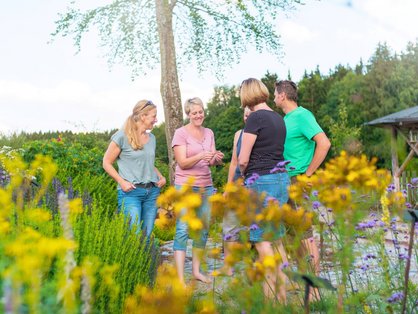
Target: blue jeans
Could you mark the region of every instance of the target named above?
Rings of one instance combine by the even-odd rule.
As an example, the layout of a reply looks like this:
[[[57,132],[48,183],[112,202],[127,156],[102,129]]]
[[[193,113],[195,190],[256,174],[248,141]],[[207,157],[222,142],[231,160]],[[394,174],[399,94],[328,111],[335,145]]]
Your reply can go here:
[[[213,186],[199,187],[193,186],[192,188],[193,192],[201,193],[202,201],[202,205],[198,208],[196,213],[197,217],[203,221],[204,228],[199,232],[197,237],[193,241],[193,248],[205,248],[208,236],[208,231],[205,227],[209,226],[210,216],[210,210],[208,200],[209,196],[213,195],[214,191]],[[177,250],[186,251],[188,237],[189,239],[188,227],[187,223],[181,220],[182,215],[186,212],[183,210],[177,219],[176,226],[176,231],[174,239],[173,250]],[[176,185],[176,189],[181,189],[181,185]]]
[[[249,185],[246,184],[247,188],[256,192],[259,194],[266,193],[268,197],[273,197],[278,201],[280,205],[286,204],[288,200],[288,188],[290,184],[290,180],[289,176],[287,172],[278,173],[262,175],[253,183]],[[263,235],[265,231],[270,231],[274,232],[275,238],[283,237],[285,233],[285,229],[282,224],[279,229],[273,230],[271,224],[261,223],[258,229],[254,230],[250,230],[250,241],[255,242],[263,242]],[[269,200],[265,199],[263,206],[266,206],[268,201]]]
[[[119,210],[122,210],[125,215],[129,220],[131,227],[135,222],[139,224],[139,228],[144,230],[147,238],[149,238],[153,230],[155,220],[157,212],[156,200],[160,193],[160,188],[155,186],[148,188],[142,188],[138,187],[128,192],[125,192],[119,188],[118,193],[118,206]]]

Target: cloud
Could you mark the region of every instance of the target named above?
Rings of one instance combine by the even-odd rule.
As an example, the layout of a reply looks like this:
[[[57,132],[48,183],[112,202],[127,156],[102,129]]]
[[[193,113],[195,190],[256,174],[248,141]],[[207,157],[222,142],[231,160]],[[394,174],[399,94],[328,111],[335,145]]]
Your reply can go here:
[[[137,101],[143,98],[148,99],[156,99],[154,103],[159,104],[159,119],[162,119],[163,112],[157,84],[151,80],[142,84],[135,82],[127,86],[95,90],[87,81],[67,80],[57,82],[54,86],[46,87],[24,81],[12,80],[0,80],[0,104],[2,111],[0,122],[3,132],[10,130],[53,130],[59,128],[63,123],[70,130],[79,131],[106,130],[119,127],[126,118]]]
[[[280,33],[284,41],[289,42],[293,42],[301,44],[314,41],[318,36],[318,35],[305,26],[301,25],[292,21],[285,21],[279,29],[279,33]]]
[[[386,32],[386,36],[390,38],[409,38],[410,41],[414,41],[418,36],[417,30],[418,28],[418,20],[415,15],[418,11],[418,1],[414,0],[400,0],[396,1],[390,0],[368,0],[366,1],[357,1],[361,11],[362,11],[375,22],[377,27],[381,28],[381,32]],[[403,46],[406,44],[403,40]],[[402,47],[395,47],[398,48],[404,48]]]
[[[0,132],[8,134],[13,131],[26,131],[69,130],[77,132],[110,130],[121,126],[130,113],[136,102],[142,99],[151,99],[157,106],[157,118],[159,122],[164,122],[164,112],[159,89],[160,85],[160,78],[155,75],[135,81],[123,86],[116,86],[112,88],[101,87],[100,89],[94,88],[88,81],[76,80],[62,80],[51,86],[43,86],[25,81],[13,80],[0,80],[0,105],[2,112],[0,119]],[[182,99],[198,96],[206,102],[210,99],[212,88],[202,79],[197,79],[193,84],[187,83],[182,90]]]

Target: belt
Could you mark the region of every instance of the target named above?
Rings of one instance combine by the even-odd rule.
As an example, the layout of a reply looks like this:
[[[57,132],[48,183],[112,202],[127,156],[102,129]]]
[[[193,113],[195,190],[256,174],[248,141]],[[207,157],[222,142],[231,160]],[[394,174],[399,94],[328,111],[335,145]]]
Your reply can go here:
[[[136,182],[135,187],[144,188],[150,188],[155,186],[156,185],[152,182],[147,182],[149,183],[137,183]]]

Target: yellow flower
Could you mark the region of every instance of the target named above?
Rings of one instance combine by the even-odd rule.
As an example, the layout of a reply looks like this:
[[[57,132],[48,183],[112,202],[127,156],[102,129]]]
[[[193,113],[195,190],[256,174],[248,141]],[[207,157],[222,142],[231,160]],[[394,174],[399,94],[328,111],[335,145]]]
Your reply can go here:
[[[208,257],[212,258],[213,259],[220,259],[221,257],[221,249],[219,248],[215,248],[211,249],[208,253]]]
[[[52,217],[50,212],[43,209],[38,208],[36,209],[30,209],[25,211],[25,215],[28,220],[33,222],[36,223],[40,223],[44,222],[49,221]]]
[[[5,221],[0,221],[0,235],[5,235],[5,234],[10,232],[11,231],[11,227],[9,222]]]
[[[208,200],[211,205],[211,210],[212,216],[217,217],[223,217],[225,211],[226,205],[226,200],[221,193],[216,193],[208,198]]]
[[[82,213],[83,211],[82,199],[81,198],[77,198],[70,201],[69,202],[69,209],[70,213],[76,215]]]
[[[185,207],[190,208],[199,208],[197,207],[201,206],[202,202],[200,194],[194,193],[189,193],[182,197],[181,202],[185,204]]]
[[[387,191],[385,191],[385,193],[381,196],[380,200],[382,208],[382,216],[381,220],[388,226],[389,226],[390,217],[390,213],[388,208],[389,204],[389,200],[387,197]]]
[[[217,277],[221,275],[221,272],[219,270],[215,270],[210,274],[214,277]]]
[[[197,231],[202,229],[203,228],[203,224],[201,220],[197,218],[192,218],[188,220],[187,221],[187,222],[191,230]]]
[[[266,256],[262,261],[263,266],[266,268],[270,269],[274,269],[276,266],[276,261],[274,257],[275,256]]]

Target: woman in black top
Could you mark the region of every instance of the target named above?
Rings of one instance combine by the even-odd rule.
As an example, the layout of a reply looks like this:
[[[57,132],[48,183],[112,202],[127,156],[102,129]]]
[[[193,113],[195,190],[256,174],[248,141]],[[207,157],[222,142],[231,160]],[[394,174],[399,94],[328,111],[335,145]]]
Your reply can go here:
[[[260,81],[256,79],[250,78],[243,81],[240,91],[241,105],[250,109],[252,113],[247,119],[243,134],[240,154],[238,158],[241,173],[245,179],[245,185],[250,189],[260,193],[266,193],[268,198],[274,198],[282,205],[288,202],[288,193],[287,189],[290,183],[290,180],[287,172],[275,172],[277,164],[284,161],[283,153],[286,134],[286,130],[283,118],[269,107],[266,102],[270,96],[267,87]],[[268,228],[272,228],[266,223],[261,223],[256,227],[250,228],[250,241],[254,242],[261,260],[268,256],[274,256],[273,242],[272,241],[284,236],[285,231],[283,226],[274,232],[276,239],[266,239],[265,234]],[[285,303],[286,298],[285,281],[285,277],[279,266],[275,273],[266,275],[266,282],[264,286],[264,293],[270,297],[275,297],[276,277],[280,280],[279,285],[278,298]],[[274,244],[280,250],[284,250],[280,240]]]

